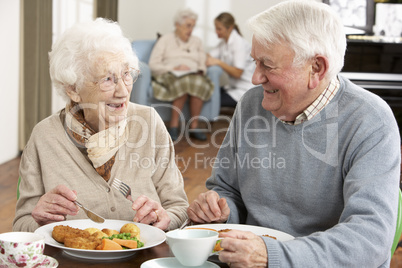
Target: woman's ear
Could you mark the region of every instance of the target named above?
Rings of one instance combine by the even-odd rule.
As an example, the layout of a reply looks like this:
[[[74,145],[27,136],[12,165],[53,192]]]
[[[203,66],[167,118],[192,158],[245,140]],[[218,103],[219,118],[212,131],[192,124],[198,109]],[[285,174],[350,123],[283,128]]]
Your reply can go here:
[[[312,89],[316,88],[319,84],[325,77],[327,73],[329,65],[328,59],[324,56],[318,55],[314,57],[311,67],[309,83],[309,88]]]
[[[75,86],[67,86],[66,89],[66,93],[70,98],[73,102],[79,103],[81,100],[81,98],[77,91]]]

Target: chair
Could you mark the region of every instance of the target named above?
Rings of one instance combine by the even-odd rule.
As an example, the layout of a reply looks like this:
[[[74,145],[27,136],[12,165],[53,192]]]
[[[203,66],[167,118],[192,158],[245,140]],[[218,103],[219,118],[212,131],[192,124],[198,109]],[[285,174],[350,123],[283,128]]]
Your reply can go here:
[[[391,248],[391,256],[393,255],[399,242],[402,232],[402,193],[400,189],[399,190],[399,197],[398,214],[397,221],[396,230],[392,247]]]
[[[130,97],[130,101],[136,103],[154,107],[164,121],[169,121],[171,114],[171,102],[165,102],[157,100],[153,96],[153,90],[151,80],[152,79],[151,72],[148,64],[151,53],[156,40],[137,40],[132,42],[132,47],[140,61],[139,65],[141,74],[136,82],[134,83],[132,92]],[[223,71],[220,67],[216,66],[207,67],[207,75],[214,85],[214,91],[210,99],[204,103],[200,116],[200,119],[211,121],[216,121],[220,111],[220,77]],[[187,102],[183,109],[183,116],[182,120],[189,119],[190,117],[189,106]]]

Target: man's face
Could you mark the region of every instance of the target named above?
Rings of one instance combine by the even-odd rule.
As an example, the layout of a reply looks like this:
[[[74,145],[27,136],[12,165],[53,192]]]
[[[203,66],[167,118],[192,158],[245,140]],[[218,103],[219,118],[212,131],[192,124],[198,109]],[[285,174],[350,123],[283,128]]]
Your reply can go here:
[[[256,85],[261,84],[264,90],[264,96],[262,101],[262,105],[264,109],[272,112],[279,119],[287,121],[292,121],[314,101],[316,97],[316,93],[308,88],[309,78],[311,71],[311,65],[306,64],[297,68],[293,64],[294,54],[293,50],[289,48],[287,44],[271,44],[267,43],[261,44],[253,37],[251,55],[256,63],[256,68],[252,78],[252,83]]]

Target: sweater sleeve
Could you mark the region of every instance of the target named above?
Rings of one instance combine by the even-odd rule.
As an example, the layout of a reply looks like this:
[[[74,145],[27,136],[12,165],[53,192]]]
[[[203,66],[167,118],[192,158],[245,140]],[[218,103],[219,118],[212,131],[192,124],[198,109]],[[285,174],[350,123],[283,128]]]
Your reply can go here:
[[[152,179],[159,196],[161,204],[170,217],[171,221],[168,229],[174,229],[179,227],[184,222],[187,217],[187,212],[188,202],[186,194],[184,190],[184,182],[181,173],[176,164],[174,147],[166,128],[161,118],[157,115],[155,110],[153,110],[154,116],[156,123],[154,134],[155,135],[156,147],[154,158],[156,164],[152,175]]]
[[[198,54],[198,70],[204,71],[203,72],[205,75],[206,73],[206,53],[203,47],[202,42],[201,40],[197,38],[197,49],[196,47]]]
[[[238,173],[235,168],[229,168],[237,161],[236,156],[236,146],[232,146],[237,143],[236,128],[238,117],[236,112],[238,109],[237,107],[230,124],[229,129],[220,148],[215,162],[213,168],[211,176],[206,182],[206,187],[211,190],[213,190],[218,193],[220,197],[226,198],[226,200],[230,209],[230,214],[227,223],[245,223],[247,216],[247,211],[241,196],[239,182]]]
[[[166,50],[168,46],[169,42],[169,36],[171,35],[166,35],[159,38],[159,39],[154,46],[151,53],[149,62],[149,66],[151,70],[153,75],[158,75],[166,73],[171,70],[173,70],[174,66],[170,66],[165,63],[164,61]]]
[[[42,195],[44,194],[44,188],[42,180],[42,175],[39,167],[38,166],[38,161],[33,161],[32,158],[35,158],[34,152],[35,152],[32,142],[28,142],[27,146],[26,146],[22,155],[19,170],[19,180],[18,187],[19,197],[16,204],[16,212],[13,224],[13,231],[21,231],[32,232],[38,228],[39,226],[31,215],[32,211]]]

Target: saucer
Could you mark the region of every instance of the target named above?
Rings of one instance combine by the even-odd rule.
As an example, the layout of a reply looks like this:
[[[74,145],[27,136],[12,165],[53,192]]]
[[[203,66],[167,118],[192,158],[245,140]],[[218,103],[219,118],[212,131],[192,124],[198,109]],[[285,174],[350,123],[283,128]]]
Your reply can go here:
[[[45,255],[41,255],[41,256],[33,266],[34,268],[36,264],[36,267],[58,267],[59,263],[58,262],[55,258]]]
[[[184,266],[174,257],[170,257],[166,258],[159,258],[150,260],[143,263],[140,267],[143,268],[188,268],[188,266]],[[199,266],[191,266],[194,268],[214,268],[219,267],[218,265],[208,261],[206,261],[203,265]]]
[[[49,256],[45,255],[39,255],[39,256],[35,262],[29,267],[58,267],[59,264],[57,260]],[[0,258],[0,268],[4,268],[19,267],[15,264],[9,263],[9,262],[2,258]]]

